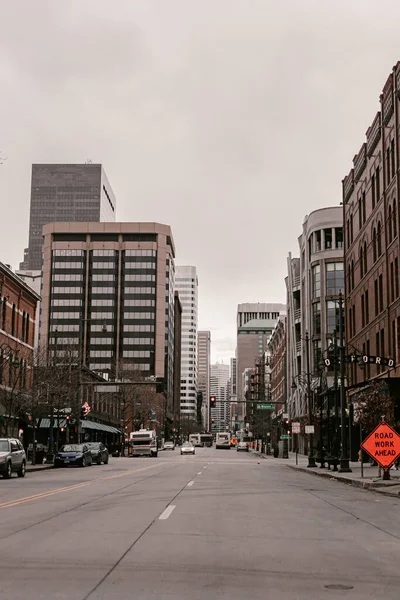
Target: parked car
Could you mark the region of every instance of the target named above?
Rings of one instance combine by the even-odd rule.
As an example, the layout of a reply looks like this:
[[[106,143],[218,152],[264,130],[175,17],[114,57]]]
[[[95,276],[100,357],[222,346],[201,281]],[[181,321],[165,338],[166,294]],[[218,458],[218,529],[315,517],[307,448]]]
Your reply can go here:
[[[99,442],[87,442],[86,444],[88,447],[92,457],[93,462],[101,466],[101,463],[108,464],[109,460],[109,454],[108,450],[103,443]]]
[[[186,454],[195,454],[195,449],[194,445],[190,442],[184,442],[181,447],[180,452],[181,455]]]
[[[246,442],[241,441],[237,443],[236,448],[237,451],[244,451],[248,452],[249,451],[249,447],[247,442]]]
[[[164,443],[164,450],[175,450],[175,446],[174,442],[170,441],[168,441]]]
[[[87,445],[88,444],[69,444],[62,446],[55,456],[54,463],[54,467],[57,468],[64,466],[76,465],[81,467],[90,466],[93,464],[92,455]]]
[[[24,477],[26,470],[26,456],[25,451],[20,441],[14,438],[0,438],[0,472],[5,479],[11,478],[13,472],[17,473],[18,477]]]

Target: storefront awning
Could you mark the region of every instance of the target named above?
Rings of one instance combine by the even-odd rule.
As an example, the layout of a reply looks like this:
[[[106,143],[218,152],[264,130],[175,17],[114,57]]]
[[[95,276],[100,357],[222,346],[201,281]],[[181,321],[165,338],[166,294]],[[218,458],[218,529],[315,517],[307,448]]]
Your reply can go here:
[[[87,420],[82,420],[81,425],[82,429],[93,430],[101,431],[113,434],[121,434],[120,430],[112,426],[105,424]],[[39,426],[40,428],[49,429],[50,427],[50,418],[42,418]],[[65,418],[59,419],[59,427],[66,427],[66,422]],[[54,418],[53,426],[56,430],[57,426],[57,418]]]

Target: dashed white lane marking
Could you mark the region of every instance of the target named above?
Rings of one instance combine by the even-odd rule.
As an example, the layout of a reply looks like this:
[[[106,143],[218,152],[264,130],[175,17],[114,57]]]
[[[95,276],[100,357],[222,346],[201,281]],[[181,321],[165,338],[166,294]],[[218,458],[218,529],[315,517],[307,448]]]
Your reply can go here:
[[[173,511],[176,507],[175,505],[170,505],[165,509],[161,515],[160,514],[159,520],[165,520],[169,518]]]
[[[187,485],[187,487],[190,487],[194,484],[194,480],[190,481]]]
[[[198,475],[201,475],[202,473],[203,472],[198,472]]]

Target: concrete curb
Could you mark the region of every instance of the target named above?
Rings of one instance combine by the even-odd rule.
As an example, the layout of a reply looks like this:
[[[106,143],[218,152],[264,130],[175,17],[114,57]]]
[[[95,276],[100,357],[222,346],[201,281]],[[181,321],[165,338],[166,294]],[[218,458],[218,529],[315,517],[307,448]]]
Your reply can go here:
[[[34,473],[43,471],[48,470],[54,467],[53,463],[48,465],[45,465],[38,468],[34,466],[27,466],[26,469],[26,473]]]
[[[333,479],[342,483],[370,491],[395,498],[400,498],[400,492],[392,492],[388,489],[384,489],[380,486],[376,486],[373,482],[364,481],[360,480],[347,478],[343,476],[337,475],[333,472],[319,472],[312,469],[286,464],[286,467],[295,471],[301,472],[331,480]]]

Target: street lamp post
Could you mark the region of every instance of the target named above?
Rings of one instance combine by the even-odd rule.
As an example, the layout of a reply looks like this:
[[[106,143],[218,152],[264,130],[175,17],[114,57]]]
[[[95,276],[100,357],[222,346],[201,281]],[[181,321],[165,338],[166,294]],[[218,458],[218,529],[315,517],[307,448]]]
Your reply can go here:
[[[308,425],[312,427],[312,414],[311,391],[311,380],[310,365],[309,342],[309,336],[307,331],[305,335],[306,351],[306,367],[307,371],[306,375],[307,379],[307,389],[308,411]],[[314,455],[313,442],[313,434],[309,432],[309,450],[308,463],[307,467],[310,468],[316,467]]]
[[[348,455],[346,428],[346,403],[345,380],[345,350],[344,343],[343,312],[343,297],[341,292],[339,295],[339,327],[340,349],[340,394],[341,416],[341,450],[340,465],[339,472],[352,472]]]

